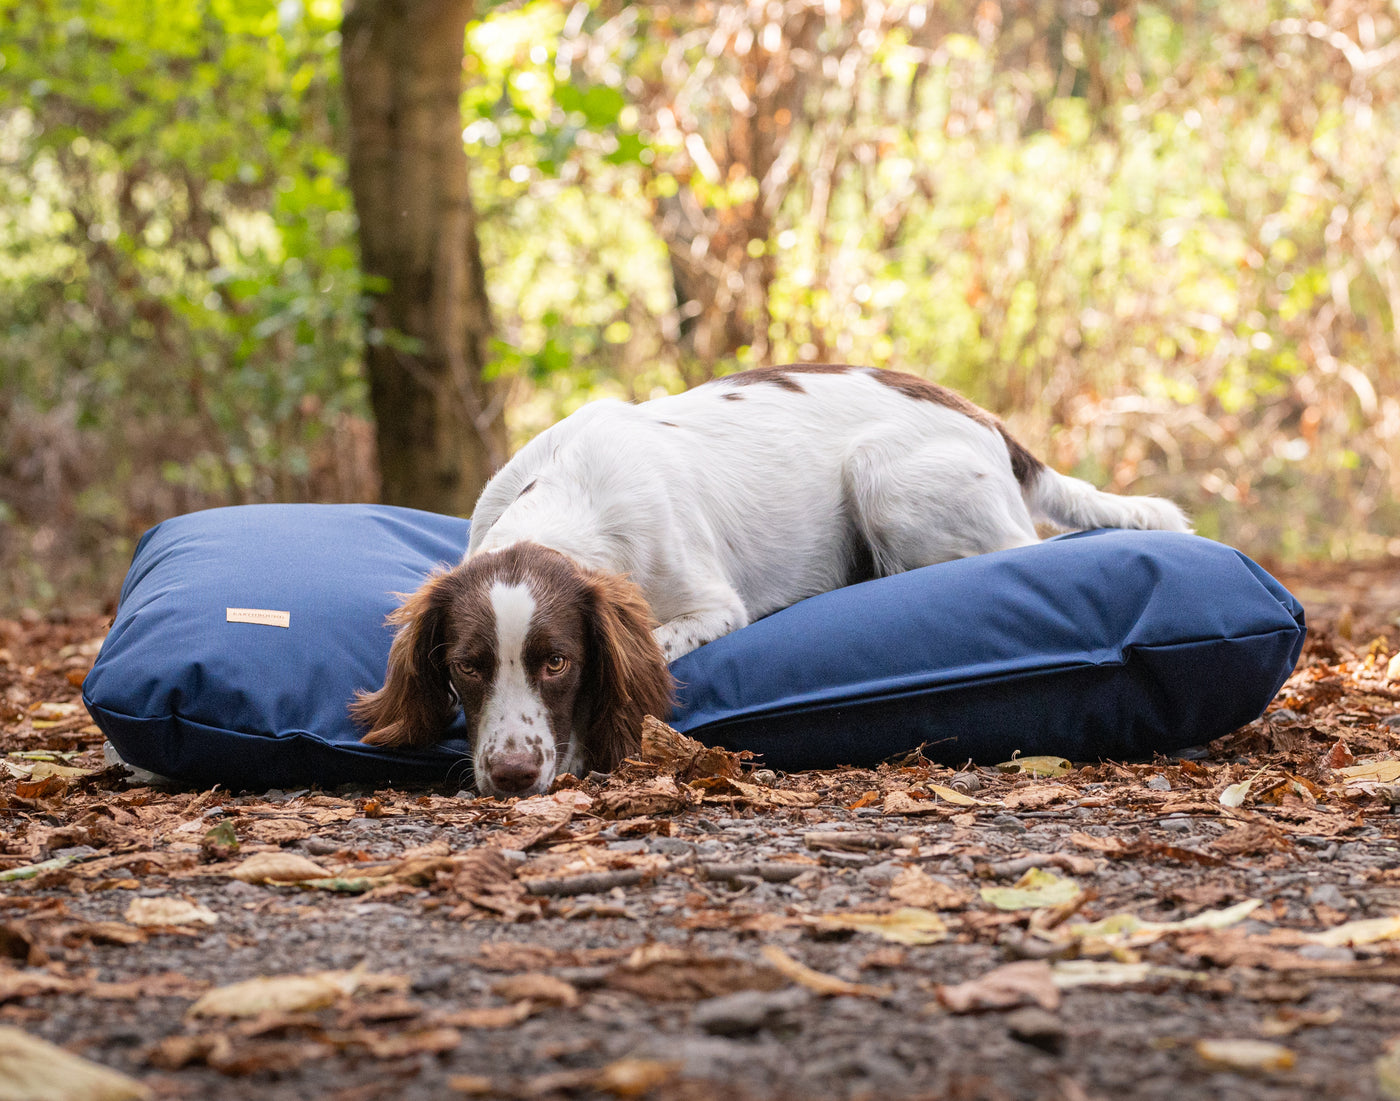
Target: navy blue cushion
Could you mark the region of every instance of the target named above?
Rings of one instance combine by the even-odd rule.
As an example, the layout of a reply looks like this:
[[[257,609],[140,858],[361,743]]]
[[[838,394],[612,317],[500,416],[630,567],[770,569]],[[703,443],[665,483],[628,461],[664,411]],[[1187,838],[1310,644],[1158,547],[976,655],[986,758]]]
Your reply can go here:
[[[927,742],[926,755],[949,763],[1051,753],[1077,760],[1142,757],[1209,740],[1257,717],[1294,667],[1304,636],[1302,606],[1255,564],[1229,547],[1187,535],[1113,531],[1066,537],[1030,547],[927,568],[813,598],[695,651],[672,665],[682,685],[673,724],[706,742],[761,752],[769,766],[786,770],[874,762]],[[364,747],[345,709],[355,690],[381,684],[392,634],[383,619],[437,565],[456,562],[467,542],[467,520],[383,506],[264,505],[212,510],[171,519],[150,530],[139,544],[111,631],[83,688],[86,705],[123,758],[136,766],[194,783],[253,789],[310,784],[467,781],[462,730],[428,752],[400,752]]]
[[[194,783],[258,790],[286,785],[441,781],[455,765],[454,779],[471,782],[459,763],[468,746],[461,735],[422,753],[364,747],[346,709],[356,689],[381,685],[393,632],[383,620],[435,565],[458,562],[467,545],[468,521],[400,508],[360,505],[256,505],[203,511],[166,520],[142,536],[122,591],[115,622],[83,687],[84,703],[124,760],[141,768]],[[288,613],[288,627],[228,621],[228,608]]]
[[[925,756],[946,763],[1005,761],[1013,755],[1055,754],[1075,761],[1140,758],[1210,741],[1258,717],[1291,673],[1305,637],[1303,606],[1259,566],[1233,548],[1191,535],[1113,530],[1073,534],[1031,546],[932,566],[811,598],[677,660],[671,668],[682,685],[674,726],[704,741],[761,753],[770,767],[787,770],[873,763],[926,742]]]

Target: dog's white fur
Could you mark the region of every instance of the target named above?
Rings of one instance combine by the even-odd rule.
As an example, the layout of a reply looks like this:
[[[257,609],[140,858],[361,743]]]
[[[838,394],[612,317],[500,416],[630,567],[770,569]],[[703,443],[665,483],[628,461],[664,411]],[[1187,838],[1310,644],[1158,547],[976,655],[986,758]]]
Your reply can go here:
[[[1115,496],[1040,465],[1024,488],[1013,474],[1007,438],[985,415],[977,420],[937,399],[914,397],[880,381],[876,369],[852,368],[836,373],[806,373],[799,365],[787,377],[797,386],[721,379],[684,393],[634,405],[607,399],[586,406],[533,439],[486,485],[473,513],[467,558],[528,540],[560,551],[587,568],[624,574],[641,588],[659,624],[655,634],[668,661],[788,605],[847,583],[856,542],[870,548],[878,575],[1037,542],[1036,517],[1069,529],[1108,527],[1190,530],[1182,511],[1166,499]]]

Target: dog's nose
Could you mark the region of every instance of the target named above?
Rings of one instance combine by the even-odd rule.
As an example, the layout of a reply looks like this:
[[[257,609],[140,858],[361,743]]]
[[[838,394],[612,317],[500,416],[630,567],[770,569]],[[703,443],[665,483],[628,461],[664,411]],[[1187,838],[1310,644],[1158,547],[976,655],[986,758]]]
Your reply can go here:
[[[539,763],[534,755],[514,753],[495,758],[488,764],[488,776],[493,787],[507,794],[515,794],[526,790],[535,784],[540,774]]]

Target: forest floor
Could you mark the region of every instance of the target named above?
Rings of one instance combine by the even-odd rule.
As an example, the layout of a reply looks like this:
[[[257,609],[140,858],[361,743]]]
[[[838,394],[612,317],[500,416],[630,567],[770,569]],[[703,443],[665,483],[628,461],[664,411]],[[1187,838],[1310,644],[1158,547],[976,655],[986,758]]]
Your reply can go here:
[[[91,617],[0,622],[0,1096],[60,1098],[25,1081],[66,1082],[72,1098],[611,1098],[1232,1098],[1400,1098],[1400,715],[1399,570],[1340,568],[1279,573],[1309,608],[1310,638],[1297,671],[1264,718],[1186,758],[1081,763],[1057,776],[977,767],[959,772],[914,759],[878,767],[776,776],[652,728],[643,758],[611,776],[524,801],[481,800],[453,790],[230,793],[140,788],[101,764],[101,738],[82,709],[78,689],[105,626]]]

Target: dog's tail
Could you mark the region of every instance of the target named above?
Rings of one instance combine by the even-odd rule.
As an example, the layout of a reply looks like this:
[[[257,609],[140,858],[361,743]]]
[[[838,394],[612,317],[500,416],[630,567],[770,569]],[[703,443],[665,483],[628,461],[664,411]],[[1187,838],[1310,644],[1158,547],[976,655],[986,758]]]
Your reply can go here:
[[[1017,445],[1013,450],[1013,464],[1022,487],[1023,497],[1034,516],[1071,530],[1088,530],[1098,528],[1152,529],[1187,533],[1193,530],[1183,511],[1168,499],[1146,496],[1121,496],[1105,492],[1080,479],[1058,473],[1032,457]],[[1024,452],[1017,463],[1017,449]]]

